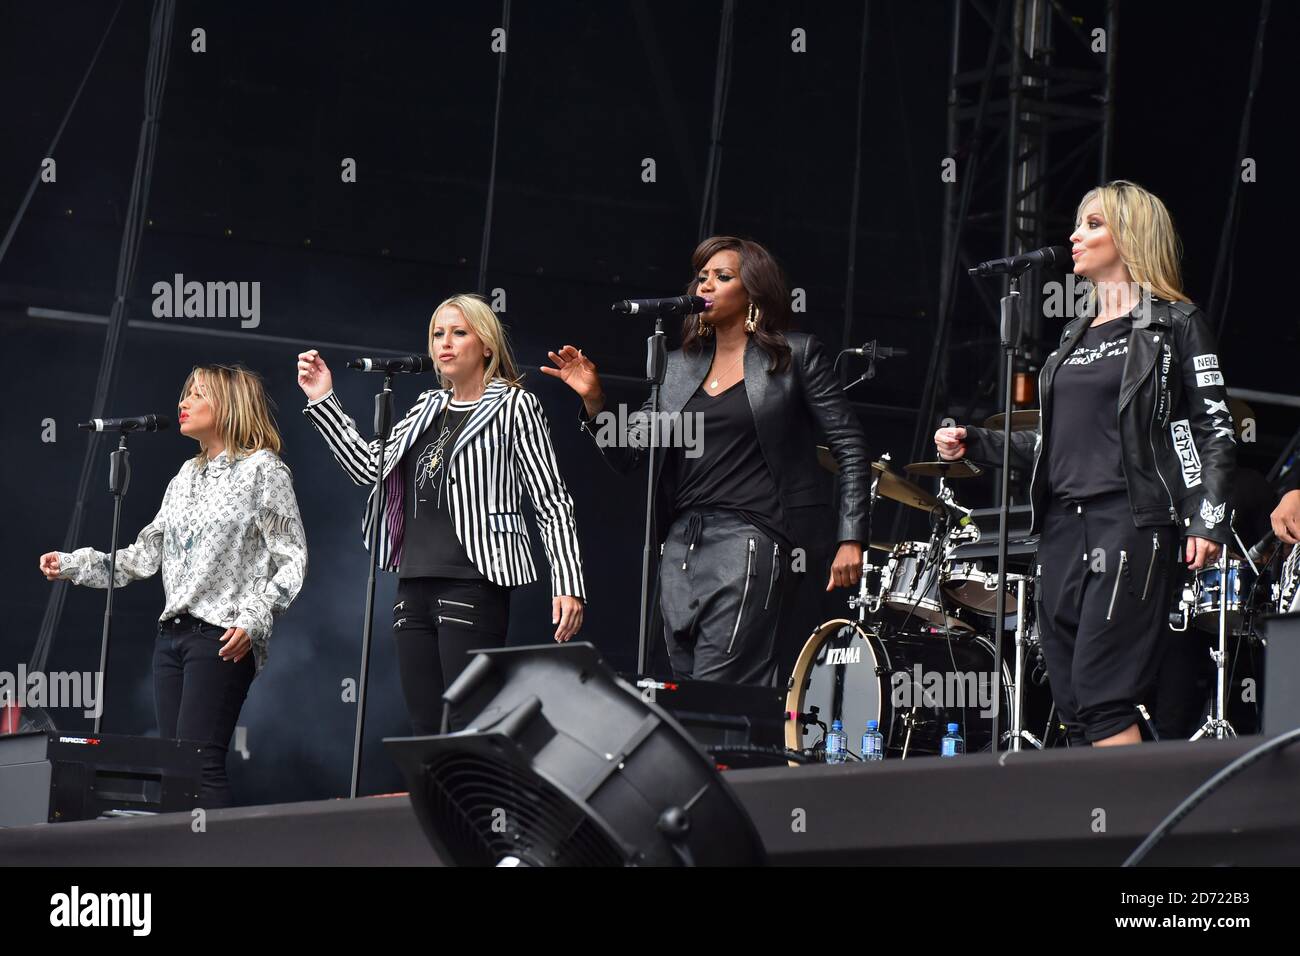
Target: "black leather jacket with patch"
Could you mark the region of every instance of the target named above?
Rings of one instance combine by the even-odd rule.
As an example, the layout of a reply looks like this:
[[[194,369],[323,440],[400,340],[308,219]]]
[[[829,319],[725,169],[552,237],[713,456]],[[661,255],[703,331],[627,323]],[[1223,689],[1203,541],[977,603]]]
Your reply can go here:
[[[1152,298],[1149,306],[1135,310],[1117,409],[1123,465],[1130,503],[1137,527],[1180,523],[1185,534],[1227,543],[1231,540],[1229,500],[1235,465],[1235,437],[1215,339],[1201,310],[1192,304]],[[1058,347],[1045,361],[1039,375],[1040,429],[1012,432],[1012,465],[1032,469],[1031,490],[1033,533],[1040,532],[1049,493],[1047,463],[1041,461],[1043,448],[1050,448],[1053,378],[1062,361],[1069,356],[1092,319],[1075,318],[1065,327]],[[967,426],[967,456],[978,463],[1000,468],[1003,448],[1002,431]]]

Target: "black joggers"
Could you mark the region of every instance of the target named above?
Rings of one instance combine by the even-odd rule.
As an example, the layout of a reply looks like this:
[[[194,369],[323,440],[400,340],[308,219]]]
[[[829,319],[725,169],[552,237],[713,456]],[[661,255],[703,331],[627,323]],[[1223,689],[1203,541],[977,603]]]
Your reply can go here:
[[[1038,553],[1038,618],[1053,698],[1073,744],[1089,743],[1121,733],[1140,719],[1137,709],[1151,691],[1164,645],[1174,586],[1177,582],[1181,547],[1180,529],[1173,525],[1136,528],[1126,491],[1077,502],[1052,499],[1045,517]]]
[[[665,542],[660,565],[660,604],[671,665],[677,678],[770,686],[775,679],[777,627],[784,599],[792,579],[784,547],[736,513],[691,511],[676,517]]]

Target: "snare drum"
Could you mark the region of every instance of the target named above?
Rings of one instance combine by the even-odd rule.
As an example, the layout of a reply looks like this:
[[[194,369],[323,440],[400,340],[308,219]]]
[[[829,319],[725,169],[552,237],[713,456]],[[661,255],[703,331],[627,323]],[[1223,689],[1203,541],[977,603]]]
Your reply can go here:
[[[1194,602],[1191,614],[1191,622],[1198,629],[1217,632],[1219,625],[1221,593],[1226,590],[1227,600],[1227,626],[1230,633],[1241,633],[1244,629],[1245,613],[1255,600],[1256,576],[1248,563],[1240,559],[1229,557],[1226,572],[1222,572],[1218,566],[1206,567],[1196,572],[1193,590]],[[1221,577],[1226,577],[1226,589],[1221,586]]]
[[[896,618],[917,623],[928,623],[965,632],[973,630],[971,626],[954,616],[959,610],[943,599],[940,587],[942,556],[933,553],[928,541],[901,542],[895,547],[882,576],[882,605],[890,610]]]
[[[969,752],[987,748],[991,739],[993,647],[982,635],[949,641],[907,632],[882,634],[842,618],[823,623],[810,637],[797,658],[785,707],[796,715],[817,709],[819,719],[829,727],[836,718],[842,721],[852,752],[857,753],[861,736],[868,720],[876,719],[890,755],[938,754],[948,722],[959,723]],[[817,746],[821,732],[817,724],[795,718],[786,720],[786,746],[794,750]],[[1002,665],[1000,715],[1010,714],[1010,674]]]

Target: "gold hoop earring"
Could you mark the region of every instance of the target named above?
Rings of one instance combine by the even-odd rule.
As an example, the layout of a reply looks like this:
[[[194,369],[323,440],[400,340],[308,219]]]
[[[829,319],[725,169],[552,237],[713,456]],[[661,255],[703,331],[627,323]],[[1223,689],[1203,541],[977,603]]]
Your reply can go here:
[[[697,319],[697,328],[696,332],[699,337],[708,337],[713,334],[713,330],[711,326],[707,324],[701,319]]]
[[[760,312],[751,300],[748,309],[747,317],[745,323],[745,331],[752,335],[756,330]]]

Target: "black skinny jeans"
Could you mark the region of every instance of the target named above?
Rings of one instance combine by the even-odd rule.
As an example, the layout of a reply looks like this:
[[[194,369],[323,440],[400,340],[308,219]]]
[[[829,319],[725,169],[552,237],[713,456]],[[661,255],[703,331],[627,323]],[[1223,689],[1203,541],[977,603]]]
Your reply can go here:
[[[471,660],[473,651],[482,648],[500,648],[506,644],[511,589],[488,581],[425,577],[401,578],[393,613],[393,630],[402,689],[414,735],[440,734],[444,692]],[[452,712],[451,729],[462,728],[462,716]]]
[[[234,663],[220,658],[221,638],[228,629],[210,624],[188,615],[159,622],[154,659],[155,702],[159,733],[162,738],[192,740],[202,742],[202,779],[198,805],[205,808],[228,807],[234,802],[226,767],[228,746],[244,701],[255,674],[255,665],[252,651]]]

